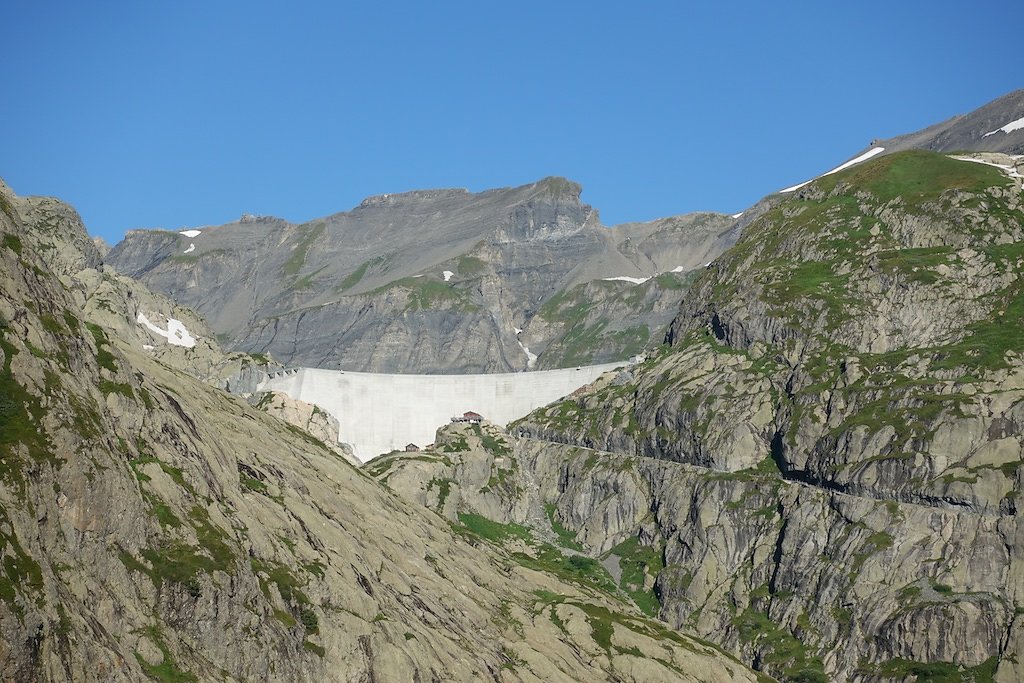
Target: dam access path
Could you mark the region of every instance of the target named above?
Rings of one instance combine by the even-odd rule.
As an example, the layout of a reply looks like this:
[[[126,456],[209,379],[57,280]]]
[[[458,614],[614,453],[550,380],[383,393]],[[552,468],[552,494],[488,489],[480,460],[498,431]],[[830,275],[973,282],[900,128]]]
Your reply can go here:
[[[606,372],[629,365],[631,360],[615,363],[553,370],[495,374],[451,375],[384,374],[304,368],[285,369],[274,373],[258,385],[257,390],[282,392],[291,397],[317,406],[339,421],[338,441],[350,443],[358,460],[365,462],[383,453],[404,449],[409,444],[423,446],[432,443],[437,428],[468,412],[475,412],[492,423],[505,425],[592,382]]]

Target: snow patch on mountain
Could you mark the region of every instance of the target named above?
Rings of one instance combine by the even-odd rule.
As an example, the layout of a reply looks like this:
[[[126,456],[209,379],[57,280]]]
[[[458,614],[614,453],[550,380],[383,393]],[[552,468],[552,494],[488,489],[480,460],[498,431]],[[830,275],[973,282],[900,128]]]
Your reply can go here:
[[[787,193],[792,192],[808,184],[815,179],[810,179],[812,180],[805,181],[801,183],[779,190],[779,193]]]
[[[190,238],[194,238],[201,234],[202,230],[191,229],[189,230],[180,231],[179,234]]]
[[[651,276],[645,277],[618,276],[612,277],[600,278],[604,281],[622,281],[629,282],[635,285],[642,284],[655,277],[663,273],[659,272]],[[681,273],[687,270],[684,266],[676,266],[675,268],[662,272],[673,273]]]
[[[985,134],[981,137],[988,137],[1000,132],[1009,133],[1020,129],[1024,129],[1024,117],[1003,125],[1002,127]]]
[[[988,154],[982,153],[974,156],[958,155],[952,155],[952,158],[963,161],[978,163],[995,167],[1006,173],[1009,177],[1017,179],[1024,179],[1024,176],[1019,169],[1024,156],[1013,156],[998,154]],[[1008,161],[1012,163],[999,163],[999,161]]]
[[[644,277],[642,278],[626,276],[616,276],[614,277],[601,278],[604,281],[623,281],[630,282],[634,284],[641,284],[645,282],[651,278],[649,277]]]
[[[189,247],[182,253],[187,254],[188,254],[194,251],[195,249],[195,245],[194,243],[190,243]]]
[[[183,323],[176,319],[167,317],[167,329],[163,329],[154,324],[140,311],[137,316],[137,323],[143,325],[155,334],[163,337],[167,339],[168,343],[188,348],[192,348],[196,345],[196,340],[189,332]]]
[[[538,357],[537,355],[530,352],[529,348],[522,343],[523,342],[517,340],[517,342],[527,357],[527,369],[533,368]]]
[[[825,173],[817,177],[822,177],[833,174],[869,159],[884,151],[885,147],[875,147],[856,157]],[[780,190],[779,193],[786,193],[794,191],[808,184],[818,178],[813,178],[802,183]]]
[[[442,274],[445,282],[448,282],[454,276],[454,272],[447,270],[446,270],[442,272]]]

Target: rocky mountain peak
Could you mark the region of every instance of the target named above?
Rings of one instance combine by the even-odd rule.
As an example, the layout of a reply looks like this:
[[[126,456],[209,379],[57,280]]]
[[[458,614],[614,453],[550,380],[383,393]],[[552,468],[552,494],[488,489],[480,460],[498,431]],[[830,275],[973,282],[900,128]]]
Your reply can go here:
[[[497,372],[528,369],[534,355],[545,368],[628,358],[658,338],[678,300],[658,301],[657,292],[682,286],[683,271],[732,243],[727,219],[701,221],[696,231],[686,222],[661,221],[612,231],[601,226],[597,211],[580,201],[581,185],[555,176],[528,185],[472,193],[459,189],[426,190],[373,196],[353,210],[300,224],[233,224],[188,235],[163,231],[132,231],[106,257],[114,267],[200,312],[234,349],[273,355],[284,363],[333,369],[411,372]],[[543,303],[595,279],[584,307],[573,307],[571,316]],[[626,290],[640,282],[640,307],[625,305]],[[562,345],[558,340],[576,328],[574,344]],[[530,323],[541,310],[550,318]]]
[[[506,221],[499,226],[492,239],[497,243],[524,242],[534,240],[556,240],[569,238],[587,227],[599,226],[599,218],[593,208],[579,200],[583,189],[579,184],[561,177],[548,177],[528,187],[531,191],[526,199],[516,203],[512,208]]]
[[[269,215],[262,215],[243,213],[240,217],[237,222],[242,224],[272,222],[279,222],[283,220],[277,217]]]
[[[460,188],[452,188],[450,189],[416,190],[404,192],[379,194],[368,197],[359,204],[357,208],[362,209],[374,207],[383,208],[383,207],[396,208],[408,204],[413,204],[419,202],[429,202],[437,200],[466,198],[470,194],[468,190]]]
[[[98,247],[88,235],[78,213],[70,206],[54,198],[30,196],[26,197],[13,197],[12,205],[20,218],[42,247],[40,252],[50,268],[59,275],[67,276],[86,268],[97,268],[102,261],[102,256]]]
[[[579,200],[583,188],[580,184],[576,182],[563,177],[555,176],[550,176],[542,179],[533,185],[542,192],[549,193],[553,198],[558,199],[565,198]]]

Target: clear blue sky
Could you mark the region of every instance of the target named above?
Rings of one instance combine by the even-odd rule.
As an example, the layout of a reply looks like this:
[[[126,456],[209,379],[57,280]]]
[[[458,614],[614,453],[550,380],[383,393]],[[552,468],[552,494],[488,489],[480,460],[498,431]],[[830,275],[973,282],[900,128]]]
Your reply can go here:
[[[127,228],[221,224],[247,211],[303,221],[350,208],[370,194],[436,187],[465,187],[474,190],[527,183],[551,174],[576,179],[607,225],[698,210],[740,211],[771,191],[828,170],[872,140],[922,128],[1024,86],[1020,61],[1024,2],[1011,1],[763,2],[467,2],[40,2],[7,2],[3,18],[0,174],[18,194],[49,194],[70,202],[80,211],[90,231],[115,243]]]

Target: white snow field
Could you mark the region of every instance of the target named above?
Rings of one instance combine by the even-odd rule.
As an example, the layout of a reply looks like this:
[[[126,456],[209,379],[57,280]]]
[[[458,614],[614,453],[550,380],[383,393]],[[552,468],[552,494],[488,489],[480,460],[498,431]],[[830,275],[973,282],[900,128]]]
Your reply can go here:
[[[163,329],[154,324],[140,311],[137,316],[137,322],[146,327],[155,334],[164,337],[171,344],[193,349],[197,341],[189,332],[182,322],[176,319],[168,318],[167,323],[167,329]]]
[[[592,382],[605,372],[628,364],[624,362],[567,369],[531,372],[467,375],[425,375],[348,372],[308,368],[289,369],[275,373],[257,387],[257,391],[277,391],[320,407],[339,420],[339,440],[351,444],[358,459],[364,462],[380,454],[402,449],[409,443],[424,446],[433,442],[437,428],[449,422],[451,418],[473,410],[494,424],[504,425],[521,417]]]
[[[603,281],[624,281],[629,282],[635,284],[641,284],[645,282],[651,278],[647,277],[642,277],[644,278],[625,276],[616,276],[612,277],[602,278]]]
[[[179,234],[183,235],[190,238],[194,238],[201,234],[201,230],[192,229],[188,230],[180,231]]]
[[[1024,157],[1023,155],[1012,156],[993,153],[978,153],[978,156],[951,155],[953,159],[992,166],[1001,170],[1011,178],[1024,179],[1024,175],[1019,172],[1015,164],[1019,164]],[[1002,164],[998,162],[999,159],[1012,161],[1014,163]]]
[[[1003,126],[1003,127],[987,133],[982,136],[987,137],[1000,132],[1009,133],[1019,129],[1024,129],[1024,117],[1022,117]]]
[[[793,186],[780,190],[779,193],[786,193],[794,191],[812,182],[818,178],[833,174],[869,159],[884,151],[885,147],[875,147],[864,153],[819,176]]]

